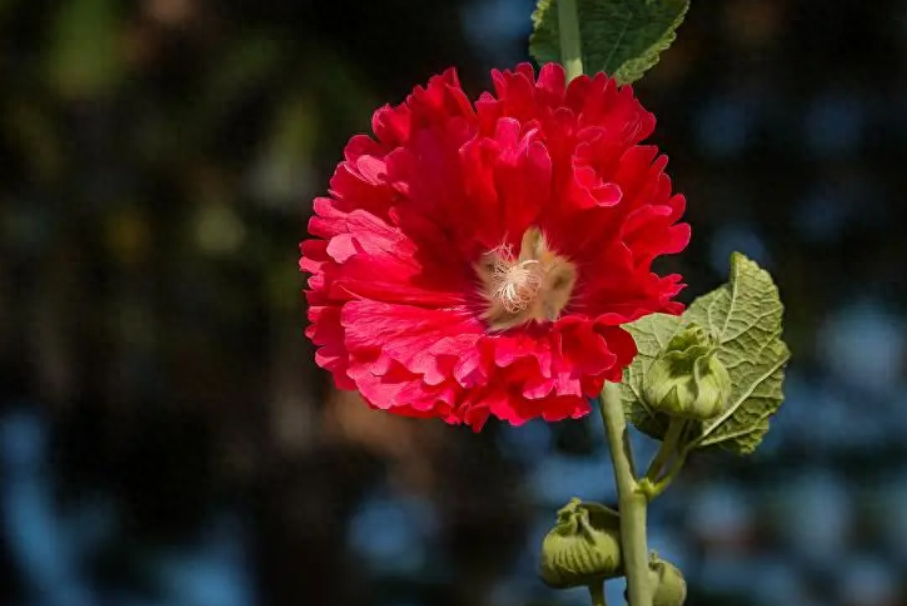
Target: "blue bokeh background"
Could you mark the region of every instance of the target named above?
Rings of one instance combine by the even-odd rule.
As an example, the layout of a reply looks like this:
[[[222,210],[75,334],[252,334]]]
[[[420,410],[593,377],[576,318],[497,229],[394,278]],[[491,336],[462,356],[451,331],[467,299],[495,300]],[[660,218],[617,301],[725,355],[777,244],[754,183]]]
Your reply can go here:
[[[371,412],[351,394],[334,393],[305,340],[296,254],[313,197],[323,191],[348,135],[368,129],[371,110],[454,63],[471,94],[489,86],[488,69],[524,61],[532,0],[257,2],[198,0],[4,0],[0,2],[0,529],[0,604],[14,606],[508,606],[588,604],[584,591],[550,591],[536,577],[538,547],[558,508],[572,496],[615,502],[599,419],[512,428],[491,422],[483,434]],[[654,139],[668,155],[675,187],[687,195],[695,240],[673,266],[687,277],[686,302],[724,281],[731,251],[741,250],[774,273],[786,305],[786,337],[794,353],[783,406],[758,454],[742,460],[718,453],[696,457],[650,513],[650,546],[685,570],[695,606],[894,606],[907,604],[907,382],[905,374],[907,223],[907,1],[695,0],[676,44],[636,90],[660,121]],[[656,445],[636,434],[633,448],[643,461]],[[622,604],[618,580],[607,587],[610,604]]]

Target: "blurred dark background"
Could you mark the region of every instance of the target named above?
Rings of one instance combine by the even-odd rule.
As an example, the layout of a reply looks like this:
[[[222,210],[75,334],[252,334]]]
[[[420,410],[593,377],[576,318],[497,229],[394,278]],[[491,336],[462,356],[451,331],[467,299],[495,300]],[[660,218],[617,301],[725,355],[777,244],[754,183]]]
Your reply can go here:
[[[489,86],[488,69],[524,61],[532,0],[358,1],[0,0],[0,604],[15,606],[578,606],[588,604],[585,591],[551,592],[535,577],[536,552],[557,508],[573,495],[606,501],[615,499],[599,419],[511,428],[491,422],[483,433],[371,412],[352,395],[334,393],[306,343],[297,256],[312,197],[321,193],[349,135],[367,130],[373,109],[454,63],[471,95]],[[725,280],[729,252],[741,249],[774,272],[787,307],[786,336],[794,353],[784,405],[762,449],[750,459],[700,455],[651,511],[651,546],[686,571],[694,606],[893,606],[907,604],[907,386],[904,373],[907,150],[907,0],[695,0],[677,43],[636,90],[660,121],[655,139],[670,156],[675,187],[688,195],[695,240],[680,261],[693,298]],[[652,444],[636,435],[639,457],[652,453]],[[622,604],[620,583],[611,583],[611,604]]]

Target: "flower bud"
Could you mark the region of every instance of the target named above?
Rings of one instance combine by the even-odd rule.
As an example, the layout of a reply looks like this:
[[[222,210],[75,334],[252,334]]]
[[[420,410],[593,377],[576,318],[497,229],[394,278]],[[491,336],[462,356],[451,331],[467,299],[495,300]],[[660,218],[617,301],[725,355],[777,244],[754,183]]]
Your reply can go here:
[[[679,569],[672,564],[659,558],[657,554],[652,552],[649,563],[649,580],[652,596],[652,606],[682,606],[685,600],[687,591],[685,579]],[[624,592],[625,599],[629,602],[629,591]]]
[[[643,396],[647,405],[657,412],[674,417],[704,421],[714,418],[724,411],[731,389],[731,379],[725,367],[716,357],[718,349],[704,329],[698,325],[691,324],[674,336],[650,366],[643,380]]]
[[[546,536],[542,544],[540,575],[546,584],[555,588],[565,588],[590,585],[623,575],[619,527],[619,516],[616,512],[596,503],[584,503],[575,498],[558,512],[557,524]]]
[[[659,558],[655,554],[650,561],[650,581],[652,588],[653,606],[682,606],[685,600],[687,591],[685,580],[680,570],[674,565]]]

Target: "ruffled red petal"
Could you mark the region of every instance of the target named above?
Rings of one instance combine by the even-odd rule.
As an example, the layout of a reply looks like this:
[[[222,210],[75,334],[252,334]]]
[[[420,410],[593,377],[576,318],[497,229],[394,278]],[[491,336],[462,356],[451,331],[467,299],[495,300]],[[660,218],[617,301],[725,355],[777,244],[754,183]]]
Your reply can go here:
[[[372,407],[407,416],[434,417],[479,428],[492,416],[517,425],[537,416],[550,421],[583,416],[606,379],[616,381],[637,352],[632,338],[620,325],[653,312],[679,313],[682,307],[672,299],[681,290],[680,275],[659,276],[650,269],[655,257],[680,252],[690,240],[690,226],[678,222],[686,205],[664,172],[667,160],[655,147],[640,144],[654,130],[655,118],[639,104],[630,87],[621,87],[603,74],[566,81],[562,67],[546,64],[537,76],[527,63],[511,71],[492,71],[494,94],[483,93],[473,105],[463,92],[453,69],[414,89],[403,104],[377,109],[372,122],[374,137],[354,135],[330,182],[329,196],[316,199],[309,229],[312,238],[301,243],[300,269],[308,272],[309,336],[318,348],[315,361],[332,374],[339,388],[358,389]],[[533,322],[502,332],[491,331],[481,317],[484,306],[474,266],[482,254],[505,243],[518,247],[522,233],[534,226],[541,228],[552,248],[576,265],[579,276],[569,303],[558,321],[542,324]]]

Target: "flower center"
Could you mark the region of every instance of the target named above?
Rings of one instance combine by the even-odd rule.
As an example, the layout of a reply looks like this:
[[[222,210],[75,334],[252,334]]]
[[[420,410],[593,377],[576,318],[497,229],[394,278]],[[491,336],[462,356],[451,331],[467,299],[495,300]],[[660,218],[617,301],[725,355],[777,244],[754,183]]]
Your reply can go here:
[[[482,284],[482,294],[488,304],[483,316],[493,330],[504,330],[532,321],[543,322],[556,320],[568,303],[576,281],[577,273],[574,264],[551,250],[542,232],[534,226],[523,234],[519,254],[515,255],[511,245],[502,245],[486,253],[475,267]]]

